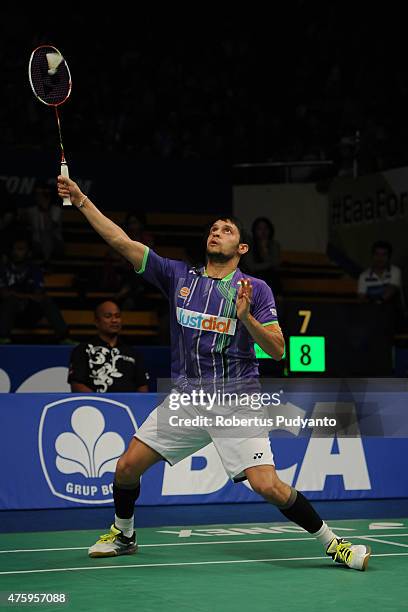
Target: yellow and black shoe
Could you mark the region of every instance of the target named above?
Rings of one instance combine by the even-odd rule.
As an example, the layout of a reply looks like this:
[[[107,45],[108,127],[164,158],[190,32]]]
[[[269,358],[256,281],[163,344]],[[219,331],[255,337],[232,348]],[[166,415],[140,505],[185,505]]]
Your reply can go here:
[[[127,537],[118,529],[113,525],[112,525],[109,533],[102,535],[96,543],[88,549],[88,555],[93,558],[102,557],[107,557],[133,554],[137,552],[136,534],[135,531],[131,537]]]
[[[334,538],[327,547],[326,554],[331,557],[336,562],[357,570],[364,571],[366,570],[371,553],[371,549],[369,546],[361,545],[353,545],[352,543],[341,538]]]

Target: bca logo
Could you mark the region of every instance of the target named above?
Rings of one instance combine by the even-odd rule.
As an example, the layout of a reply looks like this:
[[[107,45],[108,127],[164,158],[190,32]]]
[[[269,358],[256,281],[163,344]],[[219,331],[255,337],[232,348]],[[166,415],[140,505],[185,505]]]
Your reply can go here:
[[[137,429],[137,425],[128,406],[113,400],[102,398],[77,397],[63,399],[46,405],[42,412],[39,429],[39,453],[43,472],[52,493],[57,497],[83,504],[91,504],[112,503],[112,483],[117,461],[124,451],[126,445]]]

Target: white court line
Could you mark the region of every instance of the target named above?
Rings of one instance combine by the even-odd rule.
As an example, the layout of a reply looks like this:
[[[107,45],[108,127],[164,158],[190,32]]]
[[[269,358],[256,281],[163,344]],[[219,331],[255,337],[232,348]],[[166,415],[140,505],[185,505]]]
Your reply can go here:
[[[388,541],[383,539],[379,539],[375,537],[367,537],[366,539],[370,541],[376,542],[393,545],[395,546],[404,547],[408,548],[408,544],[405,544],[396,542]]]
[[[283,562],[281,561],[299,561],[327,559],[327,556],[315,556],[311,557],[272,558],[240,560],[209,561],[195,562],[183,562],[161,563],[143,564],[115,565],[74,567],[25,570],[6,571],[0,572],[0,575],[22,574],[41,573],[48,573],[72,571],[82,571],[108,569],[114,569],[156,567],[194,566],[201,565],[241,564],[246,563]],[[408,556],[408,552],[404,553],[392,553],[374,554],[370,557],[381,557],[404,556]]]
[[[305,537],[301,538],[274,538],[268,539],[246,540],[220,541],[181,542],[169,543],[138,544],[139,548],[143,547],[147,548],[152,547],[162,547],[185,546],[199,546],[208,545],[235,544],[265,542],[285,542],[309,540],[315,540],[315,537]],[[34,549],[0,550],[0,554],[26,552],[40,552],[44,551],[48,552],[53,551],[80,550],[87,550],[89,546],[85,547],[63,548]]]
[[[141,544],[137,545],[140,548],[182,546],[193,546],[235,544],[266,542],[287,542],[310,541],[315,541],[316,537],[300,537],[298,538],[279,538],[244,540],[218,541],[183,542],[167,543]],[[0,550],[0,554],[20,553],[39,552],[73,551],[76,550],[86,550],[90,547],[86,546],[87,547],[71,547],[49,548],[27,549],[4,550]],[[378,537],[401,537],[408,536],[408,533],[394,533],[390,534],[378,534]],[[372,539],[371,534],[365,535],[354,535],[353,533],[352,539]]]

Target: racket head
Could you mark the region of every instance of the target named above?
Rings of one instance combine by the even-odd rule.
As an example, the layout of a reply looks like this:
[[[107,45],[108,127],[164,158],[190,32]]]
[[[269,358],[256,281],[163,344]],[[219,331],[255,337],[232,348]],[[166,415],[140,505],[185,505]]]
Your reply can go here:
[[[37,99],[48,106],[56,107],[64,103],[70,95],[72,87],[71,75],[66,61],[60,52],[56,47],[49,45],[39,45],[31,54],[28,71],[30,84],[33,92]]]

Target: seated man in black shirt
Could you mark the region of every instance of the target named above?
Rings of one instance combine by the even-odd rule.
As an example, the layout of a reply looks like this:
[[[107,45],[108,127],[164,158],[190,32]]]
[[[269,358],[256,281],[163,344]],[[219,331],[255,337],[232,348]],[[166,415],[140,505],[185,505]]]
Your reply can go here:
[[[141,356],[119,338],[122,325],[120,308],[116,303],[110,300],[106,300],[98,305],[95,311],[95,325],[99,334],[86,343],[82,343],[73,350],[69,369],[68,382],[71,386],[71,391],[84,393],[95,392],[104,393],[109,392],[148,392],[148,374],[145,372]]]

